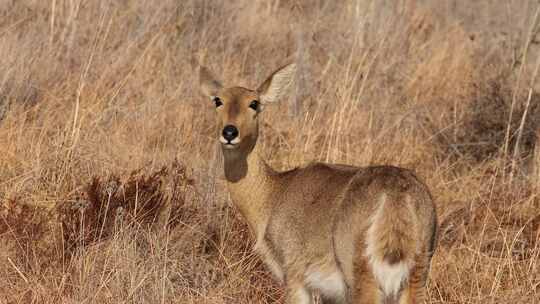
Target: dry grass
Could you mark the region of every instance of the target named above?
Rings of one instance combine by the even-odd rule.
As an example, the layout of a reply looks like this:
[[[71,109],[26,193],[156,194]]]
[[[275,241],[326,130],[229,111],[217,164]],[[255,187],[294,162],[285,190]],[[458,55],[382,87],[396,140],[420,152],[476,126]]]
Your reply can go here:
[[[540,244],[539,153],[533,154],[540,127],[539,32],[538,1],[529,0],[493,1],[373,1],[172,1],[122,0],[118,1],[0,0],[0,262],[0,303],[283,303],[283,293],[250,250],[251,242],[243,222],[229,203],[215,139],[212,106],[201,97],[189,61],[196,53],[229,84],[254,86],[272,70],[294,56],[301,67],[293,95],[279,106],[268,107],[263,119],[262,142],[269,163],[282,170],[314,160],[362,165],[387,163],[415,169],[431,188],[436,199],[441,224],[440,245],[433,261],[428,297],[429,303],[540,303]]]

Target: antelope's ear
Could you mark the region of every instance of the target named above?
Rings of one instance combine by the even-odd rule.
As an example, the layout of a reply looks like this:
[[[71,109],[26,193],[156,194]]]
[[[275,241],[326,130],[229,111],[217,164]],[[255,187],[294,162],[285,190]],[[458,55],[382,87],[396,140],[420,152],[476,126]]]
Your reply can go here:
[[[292,82],[293,82],[296,70],[296,63],[291,63],[280,68],[273,73],[261,84],[257,90],[260,97],[260,101],[264,104],[278,101],[283,95]]]
[[[212,98],[216,96],[218,91],[222,88],[222,86],[220,82],[215,78],[208,68],[204,67],[205,66],[200,66],[199,71],[199,77],[200,87],[203,93],[207,96]]]

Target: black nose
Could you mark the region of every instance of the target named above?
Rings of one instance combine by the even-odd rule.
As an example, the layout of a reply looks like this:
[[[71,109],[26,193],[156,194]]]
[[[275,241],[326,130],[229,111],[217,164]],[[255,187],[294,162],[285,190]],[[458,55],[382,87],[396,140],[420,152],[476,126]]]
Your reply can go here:
[[[228,125],[224,127],[222,134],[224,138],[228,141],[232,141],[233,140],[237,137],[239,133],[237,128],[235,126],[231,125]]]

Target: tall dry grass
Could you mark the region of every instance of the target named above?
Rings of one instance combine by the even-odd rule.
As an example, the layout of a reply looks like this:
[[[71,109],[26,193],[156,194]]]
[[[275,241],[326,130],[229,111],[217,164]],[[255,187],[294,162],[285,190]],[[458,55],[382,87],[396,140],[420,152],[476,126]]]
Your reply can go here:
[[[218,73],[226,84],[254,87],[272,70],[292,57],[301,67],[290,97],[263,114],[261,144],[270,165],[285,170],[314,160],[358,165],[391,164],[412,168],[428,183],[436,199],[441,226],[439,247],[433,261],[427,299],[431,303],[540,303],[540,245],[539,154],[535,144],[540,126],[539,63],[539,7],[536,0],[485,1],[383,1],[172,1],[122,0],[118,1],[0,0],[0,260],[0,303],[283,303],[283,292],[250,250],[251,242],[244,223],[230,204],[223,180],[220,155],[216,145],[212,105],[200,96],[190,61],[194,54]]]

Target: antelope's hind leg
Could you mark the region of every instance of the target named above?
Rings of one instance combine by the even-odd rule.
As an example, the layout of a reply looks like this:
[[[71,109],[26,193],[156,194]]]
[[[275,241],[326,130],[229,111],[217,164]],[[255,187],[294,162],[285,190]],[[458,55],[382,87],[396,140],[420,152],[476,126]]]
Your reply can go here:
[[[430,265],[430,258],[425,256],[418,256],[415,264],[411,271],[408,281],[401,293],[399,304],[419,304],[424,303],[425,295],[425,288],[428,276]]]
[[[352,286],[352,304],[383,304],[381,301],[381,294],[378,285],[374,276],[371,270],[369,263],[368,258],[362,255],[358,255],[354,263],[354,269],[355,277],[354,286]]]

